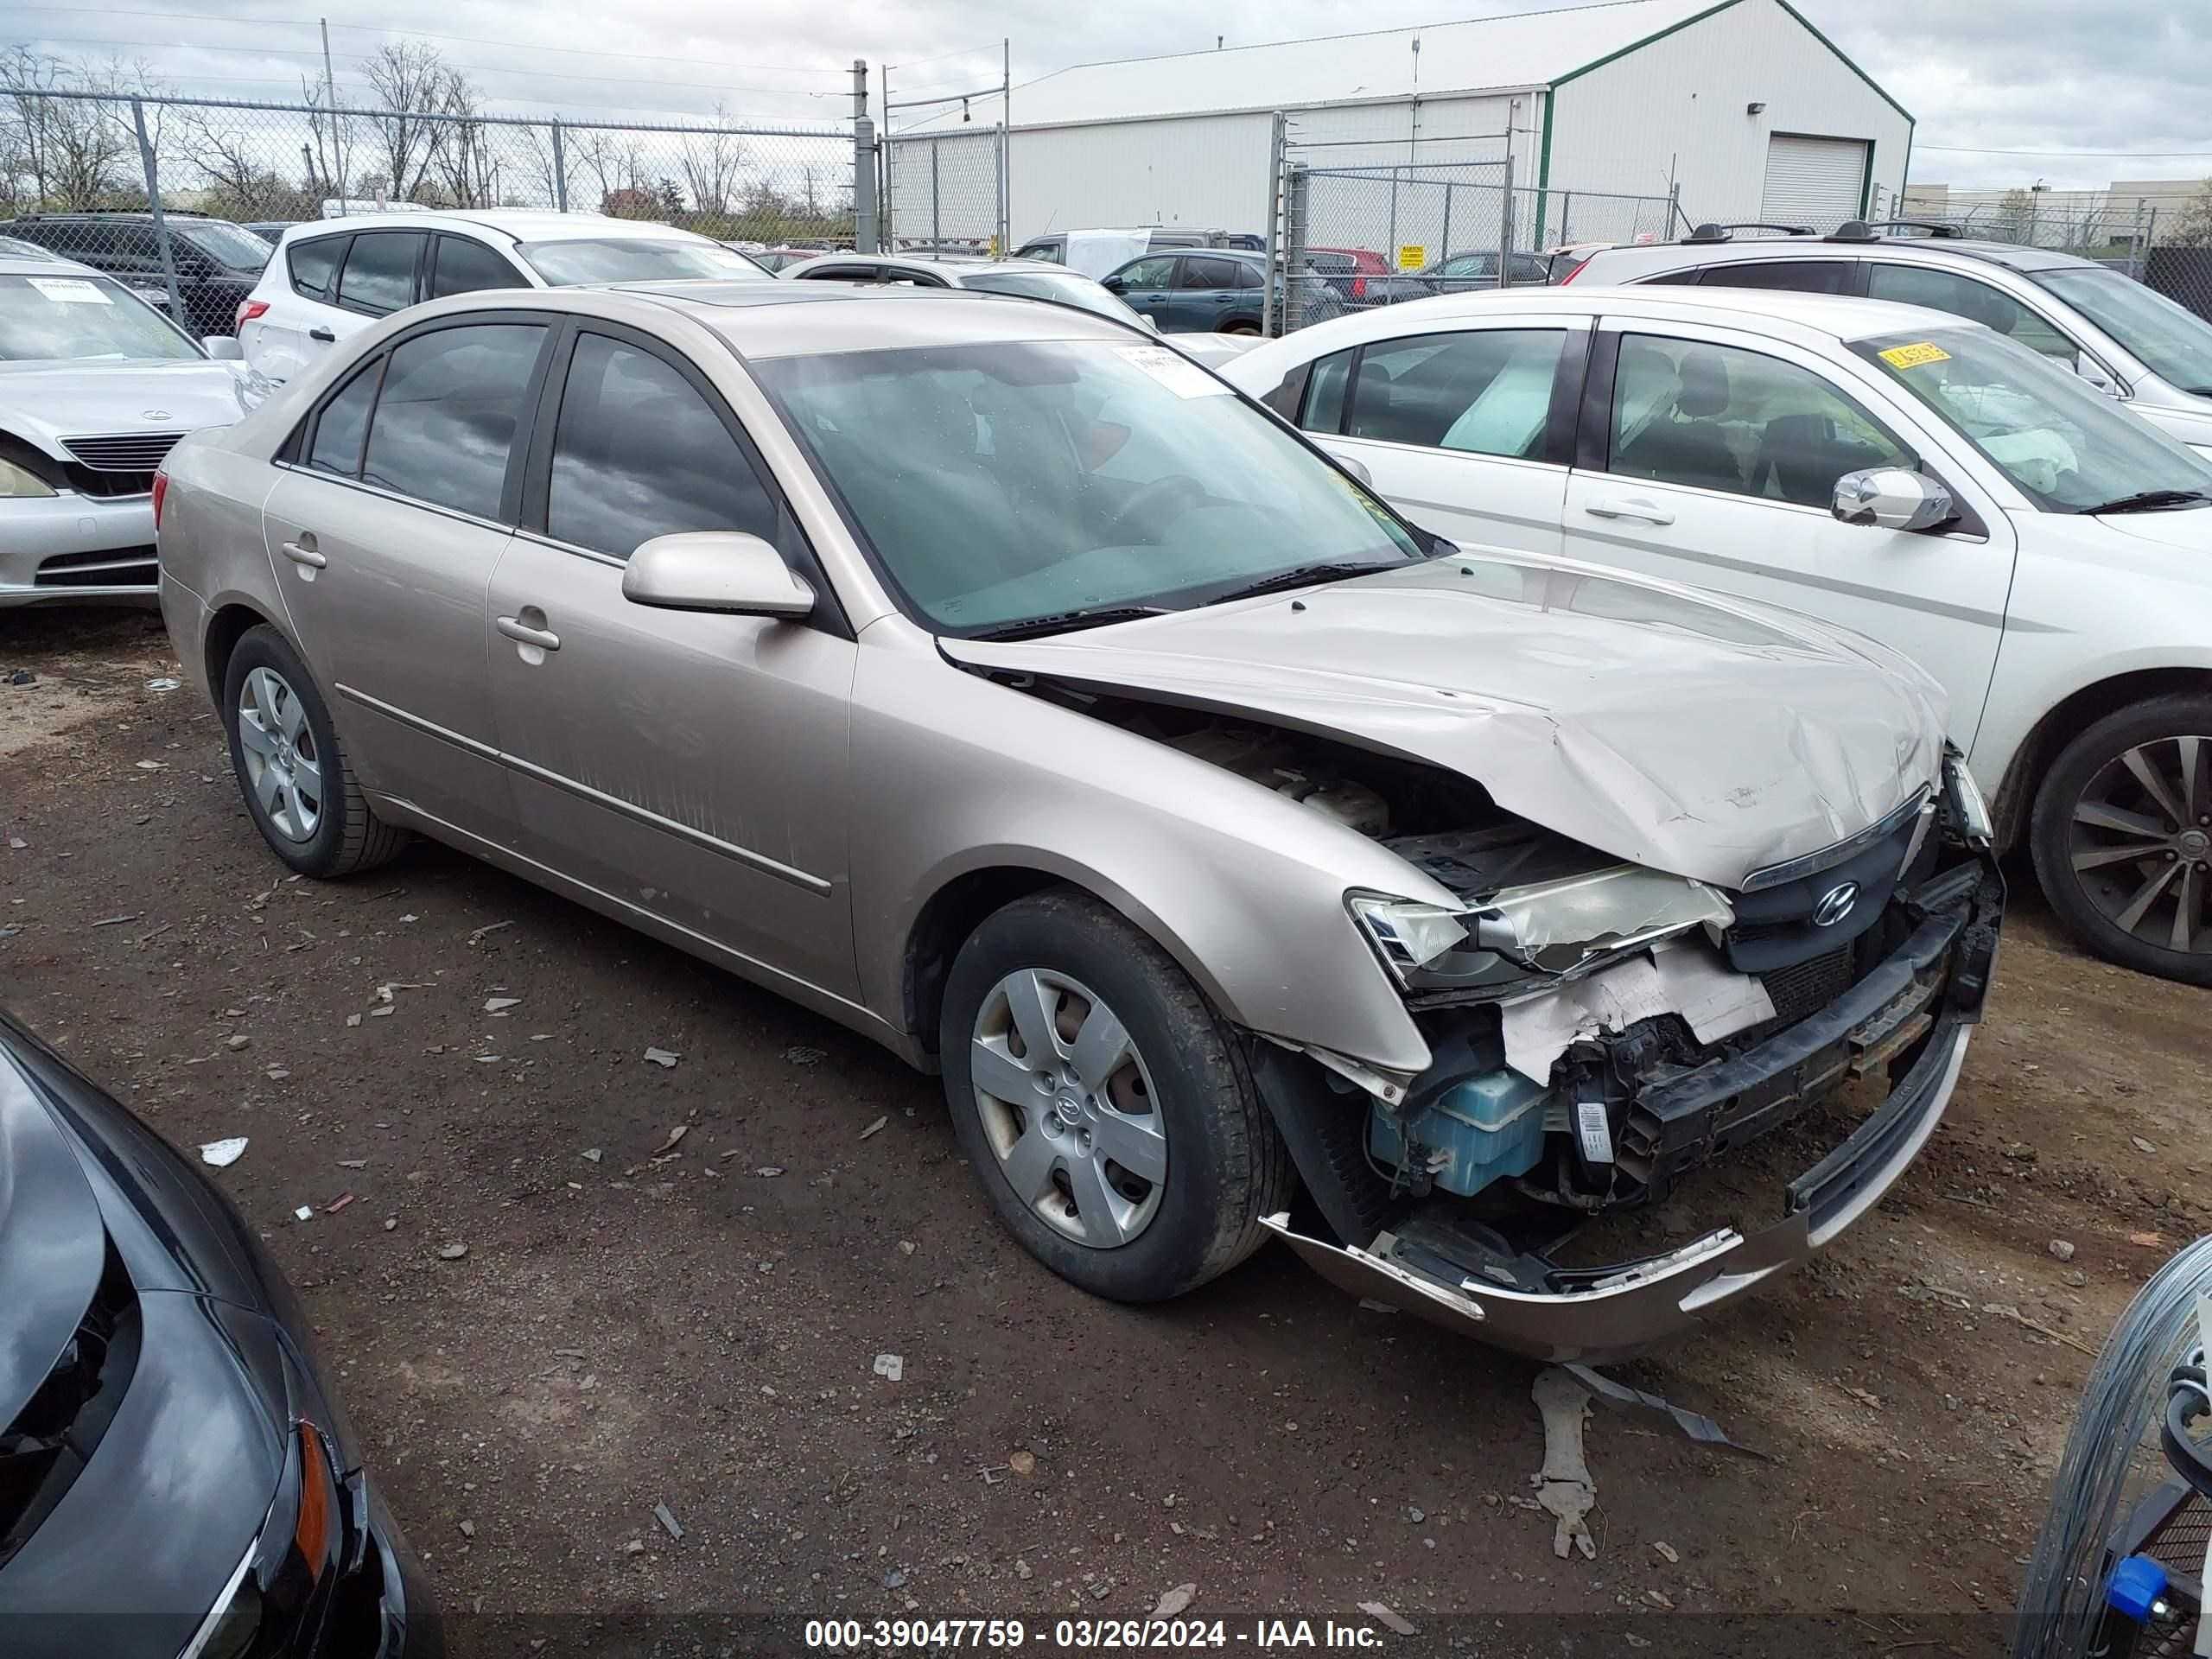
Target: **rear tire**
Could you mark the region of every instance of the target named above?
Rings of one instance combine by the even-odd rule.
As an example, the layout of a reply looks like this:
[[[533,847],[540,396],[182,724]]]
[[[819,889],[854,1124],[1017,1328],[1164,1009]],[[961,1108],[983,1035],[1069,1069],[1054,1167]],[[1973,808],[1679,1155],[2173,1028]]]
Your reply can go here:
[[[961,1147],[1001,1221],[1031,1254],[1068,1281],[1101,1296],[1131,1303],[1166,1300],[1192,1289],[1243,1261],[1266,1237],[1259,1218],[1288,1206],[1294,1187],[1288,1156],[1255,1085],[1237,1037],[1160,947],[1117,913],[1086,895],[1062,891],[1023,898],[988,917],[957,952],[946,988],[939,1037],[945,1091]],[[1024,1019],[1007,990],[1033,984],[1044,988],[1028,1021],[1054,1020],[1058,1053],[1046,1056],[1020,1034]],[[1119,1057],[1109,1086],[1088,1090],[1087,1061],[1106,1052]],[[1109,1159],[1109,1146],[1133,1146],[1132,1161],[1158,1175],[1149,1180]],[[1087,1042],[1101,1014],[1121,1045]],[[1085,1179],[1096,1129],[1103,1183]]]
[[[306,666],[287,640],[271,626],[262,623],[241,635],[226,665],[220,708],[233,771],[250,814],[272,851],[294,871],[319,878],[342,877],[386,862],[404,846],[406,832],[385,823],[372,811],[348,764],[323,697]]]
[[[2039,882],[2057,918],[2074,938],[2093,954],[2147,974],[2199,985],[2212,985],[2212,695],[2183,694],[2150,699],[2112,713],[2088,727],[2059,753],[2037,791],[2029,842]]]

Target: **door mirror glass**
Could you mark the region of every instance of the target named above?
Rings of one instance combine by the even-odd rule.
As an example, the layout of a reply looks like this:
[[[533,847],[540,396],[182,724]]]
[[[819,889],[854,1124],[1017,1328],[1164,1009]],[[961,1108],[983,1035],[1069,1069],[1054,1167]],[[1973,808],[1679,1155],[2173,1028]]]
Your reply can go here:
[[[638,547],[626,565],[620,590],[629,601],[658,608],[799,619],[811,613],[817,599],[811,586],[791,569],[771,543],[754,535],[730,531],[677,532],[652,538]]]
[[[226,361],[242,361],[245,356],[238,340],[231,336],[210,336],[204,338],[201,342],[210,359]]]
[[[1836,481],[1832,511],[1835,518],[1846,523],[1907,532],[1928,531],[1960,516],[1946,487],[1923,474],[1902,467],[1868,468],[1845,474]]]

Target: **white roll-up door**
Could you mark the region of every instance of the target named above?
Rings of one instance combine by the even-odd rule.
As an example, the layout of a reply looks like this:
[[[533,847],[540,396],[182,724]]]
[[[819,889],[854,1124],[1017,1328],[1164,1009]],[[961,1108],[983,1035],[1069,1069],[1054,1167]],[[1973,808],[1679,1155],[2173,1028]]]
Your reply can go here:
[[[1869,151],[1867,141],[1777,133],[1770,137],[1761,218],[1771,222],[1805,226],[1824,232],[1860,213]]]

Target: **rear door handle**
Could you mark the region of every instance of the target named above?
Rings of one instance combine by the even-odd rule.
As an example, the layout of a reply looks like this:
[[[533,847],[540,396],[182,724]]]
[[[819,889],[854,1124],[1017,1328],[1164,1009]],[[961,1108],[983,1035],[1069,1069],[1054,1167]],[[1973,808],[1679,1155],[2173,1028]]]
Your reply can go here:
[[[280,544],[280,550],[286,557],[296,563],[311,569],[325,569],[328,561],[312,543],[312,537],[304,541],[285,541]]]
[[[1599,499],[1586,504],[1585,511],[1591,515],[1608,518],[1629,518],[1641,520],[1656,525],[1671,524],[1674,521],[1674,513],[1650,501],[1639,499]]]
[[[308,330],[308,338],[320,342],[334,343],[335,338],[334,333],[326,327],[318,326]]]
[[[559,636],[552,631],[530,626],[513,616],[501,616],[496,619],[497,629],[505,636],[520,644],[534,646],[547,652],[557,651],[562,644]]]

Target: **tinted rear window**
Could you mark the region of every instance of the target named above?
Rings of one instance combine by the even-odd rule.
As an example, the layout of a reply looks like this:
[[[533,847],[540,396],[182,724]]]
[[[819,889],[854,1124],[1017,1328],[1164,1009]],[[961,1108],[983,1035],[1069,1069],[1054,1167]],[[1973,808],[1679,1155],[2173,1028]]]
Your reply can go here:
[[[339,279],[338,300],[347,308],[381,315],[412,303],[415,268],[424,238],[422,232],[373,232],[355,235]]]
[[[391,353],[370,429],[364,476],[367,481],[429,503],[486,518],[499,518],[509,455],[544,328],[542,325],[499,323],[442,328],[403,341]]]
[[[330,297],[330,284],[347,238],[340,236],[304,240],[295,243],[285,253],[293,290],[303,296],[327,302]]]

